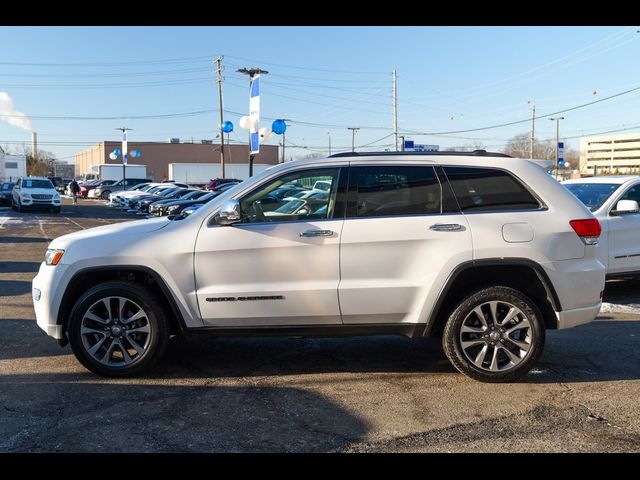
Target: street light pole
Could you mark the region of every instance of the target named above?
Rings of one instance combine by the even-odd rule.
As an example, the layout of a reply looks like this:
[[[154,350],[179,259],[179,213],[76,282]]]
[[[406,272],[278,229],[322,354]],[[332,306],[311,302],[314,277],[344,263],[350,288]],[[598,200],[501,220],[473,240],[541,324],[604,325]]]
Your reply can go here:
[[[329,149],[329,156],[331,156],[331,137],[330,132],[326,132],[328,133]]]
[[[348,129],[352,131],[352,152],[355,152],[355,133],[361,128],[357,127],[348,127]]]
[[[123,181],[122,186],[123,184],[123,190],[125,189],[126,175],[126,166],[128,158],[127,147],[128,149],[127,140],[127,131],[131,131],[132,129],[125,127],[115,128],[123,132],[122,149],[122,153],[121,151],[123,162]]]
[[[252,81],[254,76],[260,74],[268,74],[268,71],[257,68],[242,68],[237,70],[237,73],[240,73],[249,75],[249,86],[251,90]],[[253,174],[253,163],[255,155],[251,153],[251,130],[249,133],[248,149],[249,153],[248,159],[249,163],[249,176],[251,177]]]
[[[219,127],[221,144],[220,142],[220,158],[221,174],[221,178],[225,179],[225,168],[224,145],[224,136],[223,125],[224,121],[223,114],[222,89],[222,84],[223,78],[221,74],[223,70],[221,63],[223,56],[220,56],[215,59],[216,67],[215,73],[217,74],[218,91],[219,103],[219,119],[220,123]]]
[[[566,117],[552,117],[548,119],[551,121],[556,121],[556,134],[555,157],[555,164],[556,178],[558,177],[558,173],[559,163],[558,165],[559,157],[559,121],[564,119]]]

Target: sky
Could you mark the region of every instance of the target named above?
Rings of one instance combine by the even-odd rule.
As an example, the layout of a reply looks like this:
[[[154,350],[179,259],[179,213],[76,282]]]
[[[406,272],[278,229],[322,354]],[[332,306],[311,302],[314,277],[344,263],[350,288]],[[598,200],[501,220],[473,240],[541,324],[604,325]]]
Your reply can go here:
[[[351,150],[352,127],[361,128],[354,134],[357,151],[393,149],[392,70],[397,72],[398,120],[399,134],[418,143],[439,145],[441,150],[481,143],[489,150],[500,151],[513,135],[530,132],[533,103],[538,117],[600,100],[594,104],[561,113],[560,136],[570,148],[579,148],[579,136],[615,130],[640,132],[640,89],[610,99],[606,98],[640,86],[640,35],[636,26],[596,27],[487,27],[292,27],[105,27],[0,27],[0,145],[12,149],[30,145],[30,127],[38,133],[39,148],[54,153],[59,160],[72,162],[74,154],[104,140],[120,140],[119,127],[130,127],[129,141],[165,141],[172,136],[185,140],[215,139],[219,124],[218,99],[213,60],[222,54],[224,117],[235,125],[230,142],[245,142],[248,134],[237,122],[249,109],[248,77],[235,71],[242,67],[258,67],[269,72],[261,77],[261,126],[269,126],[275,118],[287,119],[286,159],[317,153],[328,154],[331,141],[332,153]],[[535,122],[537,139],[555,139],[555,122],[542,117]],[[268,143],[277,144],[283,137],[275,135]],[[496,128],[485,128],[520,121],[525,122]]]

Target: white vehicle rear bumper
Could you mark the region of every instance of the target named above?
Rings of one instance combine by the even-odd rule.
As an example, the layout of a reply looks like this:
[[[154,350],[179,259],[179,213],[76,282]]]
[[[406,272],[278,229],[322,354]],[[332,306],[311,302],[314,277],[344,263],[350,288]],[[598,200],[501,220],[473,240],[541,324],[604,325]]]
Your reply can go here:
[[[592,306],[556,312],[558,323],[558,329],[565,329],[588,323],[594,320],[600,310],[602,302],[598,302],[597,304]]]

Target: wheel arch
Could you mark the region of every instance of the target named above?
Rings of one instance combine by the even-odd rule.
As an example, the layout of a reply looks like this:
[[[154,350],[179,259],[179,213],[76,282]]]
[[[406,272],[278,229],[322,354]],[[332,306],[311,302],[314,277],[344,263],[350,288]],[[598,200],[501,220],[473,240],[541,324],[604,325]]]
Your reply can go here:
[[[511,287],[521,291],[533,300],[542,313],[545,329],[557,329],[557,318],[555,313],[563,310],[556,291],[546,272],[538,263],[526,258],[496,258],[470,261],[461,264],[452,271],[440,292],[437,300],[429,316],[425,321],[424,328],[418,336],[428,336],[439,335],[443,330],[448,317],[455,308],[459,301],[473,291],[484,287],[501,285]]]
[[[145,285],[158,293],[158,297],[162,303],[162,307],[173,315],[169,315],[169,321],[171,328],[171,334],[179,334],[186,330],[185,320],[171,291],[161,276],[149,267],[132,265],[119,265],[117,266],[99,266],[82,269],[75,273],[67,285],[61,300],[56,320],[57,325],[62,325],[66,344],[66,329],[73,306],[83,293],[97,284],[113,280],[133,281]]]

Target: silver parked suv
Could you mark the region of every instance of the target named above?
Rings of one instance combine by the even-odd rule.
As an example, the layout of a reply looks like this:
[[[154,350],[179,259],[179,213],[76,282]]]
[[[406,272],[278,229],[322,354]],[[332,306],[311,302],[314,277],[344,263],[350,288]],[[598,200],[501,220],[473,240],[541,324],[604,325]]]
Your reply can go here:
[[[542,352],[546,330],[572,327],[592,321],[600,308],[606,270],[595,256],[601,224],[578,199],[531,161],[478,151],[471,153],[355,153],[284,163],[273,167],[233,187],[189,216],[179,215],[105,226],[66,235],[52,241],[32,287],[38,325],[63,345],[69,342],[78,360],[91,371],[108,376],[136,375],[150,368],[162,357],[171,336],[202,331],[214,335],[352,335],[397,334],[413,337],[440,336],[447,356],[458,370],[477,380],[492,382],[514,381],[528,372]],[[322,184],[324,195],[304,195]]]

